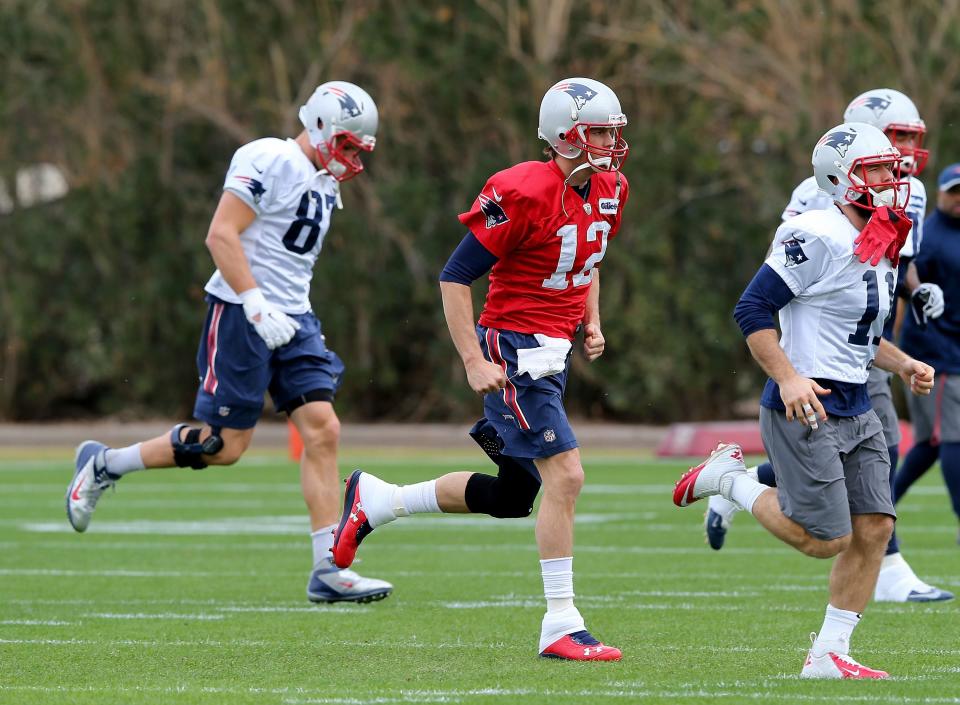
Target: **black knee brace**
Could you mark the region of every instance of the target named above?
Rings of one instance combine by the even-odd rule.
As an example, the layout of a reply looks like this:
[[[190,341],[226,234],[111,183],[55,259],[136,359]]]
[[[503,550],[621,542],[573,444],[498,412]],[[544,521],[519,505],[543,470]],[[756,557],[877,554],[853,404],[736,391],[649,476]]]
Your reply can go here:
[[[540,489],[540,483],[519,466],[512,470],[501,469],[497,477],[474,472],[466,484],[465,501],[469,510],[474,513],[484,513],[497,518],[517,518],[530,516],[534,501]]]
[[[526,467],[516,459],[502,454],[503,443],[493,426],[484,419],[477,423],[470,432],[471,436],[491,459],[497,464],[499,471],[496,477],[475,472],[467,482],[465,493],[465,502],[472,513],[485,513],[497,518],[516,518],[529,516],[541,485],[539,477],[535,475],[535,468],[530,461],[531,469]]]
[[[199,440],[202,428],[190,428],[185,424],[178,424],[171,430],[170,439],[174,454],[174,461],[178,467],[190,467],[196,470],[207,468],[208,464],[203,459],[202,455],[214,455],[222,450],[224,444],[222,438],[219,434],[220,427],[211,426],[211,434],[201,444]],[[183,439],[179,438],[184,427],[188,429]]]

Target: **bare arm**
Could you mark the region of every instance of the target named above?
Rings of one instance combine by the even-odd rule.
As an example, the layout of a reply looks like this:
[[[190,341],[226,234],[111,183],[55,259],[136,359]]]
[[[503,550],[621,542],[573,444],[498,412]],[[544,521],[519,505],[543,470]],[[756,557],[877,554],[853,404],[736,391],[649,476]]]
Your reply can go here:
[[[588,361],[593,361],[601,355],[605,348],[605,340],[601,331],[599,307],[600,287],[600,270],[595,268],[592,273],[592,281],[587,297],[583,322],[584,326],[584,353]]]
[[[752,355],[764,371],[778,384],[788,420],[798,419],[805,425],[815,424],[816,416],[826,421],[827,415],[818,397],[828,395],[831,391],[823,388],[813,380],[799,375],[781,348],[776,331],[772,329],[763,329],[751,333],[746,340]],[[808,404],[812,411],[803,408]]]
[[[913,359],[896,346],[885,339],[881,339],[874,362],[876,366],[899,375],[915,395],[929,395],[934,385],[934,369],[925,363]]]
[[[462,360],[470,387],[479,394],[494,392],[506,386],[506,377],[502,367],[485,359],[478,342],[474,324],[473,306],[470,287],[454,282],[445,281],[440,283],[444,314],[452,340]]]
[[[226,190],[222,195],[209,227],[205,243],[217,267],[230,287],[239,294],[257,286],[241,244],[240,235],[256,219],[256,214],[242,199]]]

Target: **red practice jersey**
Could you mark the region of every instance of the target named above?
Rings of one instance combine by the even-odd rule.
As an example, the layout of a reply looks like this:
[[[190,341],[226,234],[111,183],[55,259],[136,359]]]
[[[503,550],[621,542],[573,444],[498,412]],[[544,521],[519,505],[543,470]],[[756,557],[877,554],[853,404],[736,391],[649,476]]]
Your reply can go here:
[[[628,193],[627,178],[616,172],[596,172],[591,177],[592,182],[586,202],[572,187],[564,185],[564,176],[555,162],[525,162],[492,175],[469,211],[458,218],[490,252],[499,258],[491,270],[487,298],[479,322],[483,326],[531,334],[536,333],[571,339],[584,316],[586,300],[593,277],[593,269],[599,266],[605,254],[608,242],[619,230],[622,212]]]

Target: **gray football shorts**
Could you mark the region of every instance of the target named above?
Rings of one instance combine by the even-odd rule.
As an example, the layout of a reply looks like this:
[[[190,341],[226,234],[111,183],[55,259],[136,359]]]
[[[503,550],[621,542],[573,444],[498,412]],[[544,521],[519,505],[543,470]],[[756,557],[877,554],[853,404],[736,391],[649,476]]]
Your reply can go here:
[[[851,515],[880,513],[896,518],[890,490],[890,462],[880,420],[873,410],[854,417],[832,416],[815,431],[795,420],[788,423],[784,412],[761,408],[760,423],[763,442],[776,476],[778,497],[781,509],[785,515],[802,526],[810,535],[823,540],[838,538],[852,533]]]
[[[907,391],[907,401],[913,425],[915,442],[930,441],[936,430],[939,442],[955,443],[960,441],[960,375],[937,374],[935,390],[929,395],[920,397]]]
[[[876,367],[871,367],[867,383],[867,389],[873,409],[877,414],[881,422],[887,447],[899,446],[901,435],[896,411],[893,402],[890,384],[891,373]]]

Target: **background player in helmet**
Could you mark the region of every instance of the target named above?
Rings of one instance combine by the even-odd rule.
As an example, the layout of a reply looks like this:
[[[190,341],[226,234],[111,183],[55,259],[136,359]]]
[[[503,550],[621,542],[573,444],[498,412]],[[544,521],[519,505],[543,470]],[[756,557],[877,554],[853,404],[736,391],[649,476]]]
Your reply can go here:
[[[909,185],[899,179],[900,154],[879,129],[863,123],[844,123],[827,132],[815,147],[812,160],[818,185],[836,201],[838,208],[809,211],[783,223],[777,230],[774,249],[736,305],[735,316],[755,359],[770,376],[762,396],[760,419],[763,441],[777,475],[778,488],[768,488],[746,472],[741,449],[735,444],[723,444],[707,461],[685,474],[677,484],[673,501],[680,506],[718,493],[752,513],[773,535],[811,557],[835,557],[829,581],[830,600],[821,629],[803,666],[802,678],[886,678],[886,673],[860,665],[849,656],[850,638],[873,592],[895,516],[889,481],[890,462],[881,425],[867,392],[868,369],[875,365],[899,374],[915,394],[928,394],[933,385],[933,368],[908,356],[881,337],[885,319],[895,300],[897,254],[910,228],[900,201]],[[778,310],[782,335],[779,341],[772,318]]]
[[[943,294],[939,286],[909,280],[905,275],[909,263],[921,243],[926,207],[926,192],[923,184],[917,177],[927,162],[929,152],[922,148],[926,127],[913,102],[904,94],[891,89],[874,89],[855,98],[845,110],[844,121],[866,123],[882,130],[901,154],[901,168],[909,183],[909,199],[905,204],[905,211],[912,224],[911,232],[902,249],[897,288],[904,295],[925,296],[928,313],[939,315],[942,310]],[[898,539],[895,532],[891,537],[877,584],[875,597],[878,601],[923,602],[948,600],[954,597],[952,593],[927,584],[918,577],[901,555]],[[892,398],[889,373],[875,366],[869,371],[868,390],[872,405],[881,420],[891,462],[891,484],[895,475],[899,455],[900,429]],[[820,189],[814,175],[797,185],[782,216],[783,222],[810,210],[834,209],[834,202],[829,194]],[[705,530],[711,547],[720,550],[738,506],[717,495],[711,497],[705,519]],[[768,462],[749,469],[765,485],[776,486],[775,472]],[[895,306],[884,328],[884,337],[891,341],[899,307]]]
[[[915,444],[905,458],[895,480],[894,499],[898,501],[924,472],[939,459],[943,477],[949,492],[954,512],[960,519],[960,305],[960,168],[960,164],[952,164],[941,171],[938,180],[937,206],[926,222],[927,235],[922,248],[911,265],[917,280],[941,285],[950,304],[942,315],[929,322],[922,306],[913,306],[910,315],[905,316],[902,339],[903,349],[913,355],[921,355],[935,367],[938,385],[930,397],[908,399],[913,423]]]
[[[579,327],[584,329],[584,354],[594,361],[605,350],[599,311],[599,267],[610,240],[618,231],[629,188],[619,169],[629,150],[620,133],[627,122],[615,93],[603,84],[587,78],[570,78],[551,87],[542,100],[538,136],[549,144],[550,161],[521,163],[491,177],[469,211],[459,217],[469,231],[440,274],[444,310],[451,336],[462,360],[471,389],[484,396],[484,417],[469,432],[500,469],[497,476],[468,472],[451,473],[430,481],[398,488],[358,470],[348,482],[343,514],[333,552],[338,565],[349,566],[362,539],[373,529],[402,516],[422,512],[476,512],[501,517],[529,516],[542,481],[543,496],[537,518],[536,535],[547,606],[538,646],[540,656],[576,660],[619,660],[621,652],[592,638],[573,602],[573,524],[575,503],[584,479],[577,442],[562,405],[571,345]],[[475,326],[470,285],[490,270],[490,283],[483,312]]]
[[[340,197],[338,185],[363,171],[361,153],[374,150],[378,118],[377,106],[365,91],[352,83],[333,81],[320,85],[298,113],[305,129],[294,139],[261,138],[240,148],[233,157],[206,241],[217,268],[206,286],[209,309],[198,352],[200,383],[193,415],[206,424],[202,429],[179,424],[169,433],[119,450],[88,440],[77,449],[75,476],[67,491],[67,516],[76,531],[85,531],[102,492],[127,473],[148,468],[225,466],[237,461],[249,445],[268,389],[277,409],[287,412],[304,440],[300,479],[311,520],[314,562],[306,593],[311,601],[371,601],[388,596],[392,585],[335,568],[328,557],[339,506],[337,451],[340,424],[332,405],[344,368],[338,356],[326,347],[320,324],[310,308],[309,292],[314,266]]]

